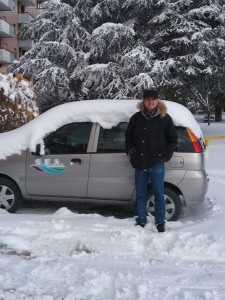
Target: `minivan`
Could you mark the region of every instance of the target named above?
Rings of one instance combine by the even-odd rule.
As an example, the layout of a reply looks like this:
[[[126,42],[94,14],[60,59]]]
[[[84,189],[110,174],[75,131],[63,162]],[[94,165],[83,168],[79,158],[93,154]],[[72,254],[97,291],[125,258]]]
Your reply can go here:
[[[129,119],[137,110],[137,100],[87,100],[64,104],[51,109],[37,117],[25,125],[12,131],[0,134],[0,208],[15,213],[19,208],[23,200],[64,201],[94,203],[126,204],[133,207],[135,203],[134,170],[130,165],[129,158],[125,152],[125,133]],[[165,187],[166,217],[168,221],[176,220],[181,216],[183,206],[189,206],[197,204],[203,201],[208,187],[208,178],[205,170],[204,155],[204,140],[200,128],[189,110],[179,104],[168,101],[164,101],[177,129],[178,141],[177,147],[170,161],[165,164]],[[151,182],[149,182],[147,211],[154,215],[154,198],[151,187]]]
[[[206,123],[209,121],[210,122],[215,122],[215,116],[211,115],[207,116],[209,115],[205,115],[203,118],[203,122]]]

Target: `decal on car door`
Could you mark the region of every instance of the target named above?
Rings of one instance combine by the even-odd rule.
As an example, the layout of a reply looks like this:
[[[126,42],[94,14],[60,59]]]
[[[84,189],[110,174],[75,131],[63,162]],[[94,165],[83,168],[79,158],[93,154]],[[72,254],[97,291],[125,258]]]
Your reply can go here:
[[[35,169],[39,171],[43,171],[48,173],[52,173],[56,174],[61,173],[66,171],[65,168],[66,168],[62,162],[61,164],[58,158],[54,159],[37,159],[33,162],[35,163],[29,166],[31,166]]]

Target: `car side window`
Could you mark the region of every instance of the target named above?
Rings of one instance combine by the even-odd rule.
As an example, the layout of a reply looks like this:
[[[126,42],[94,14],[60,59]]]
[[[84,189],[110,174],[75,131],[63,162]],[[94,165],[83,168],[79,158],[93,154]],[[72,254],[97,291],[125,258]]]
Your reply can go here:
[[[68,124],[60,128],[56,131],[52,133],[44,139],[45,149],[46,154],[64,154],[85,153],[87,150],[88,144],[91,131],[92,127],[92,123],[88,122],[84,122],[82,123],[74,123]]]
[[[126,122],[122,122],[115,126],[110,129],[105,129],[101,127],[100,130],[97,148],[97,152],[100,153],[121,153],[125,152],[125,134],[127,127],[128,124]]]

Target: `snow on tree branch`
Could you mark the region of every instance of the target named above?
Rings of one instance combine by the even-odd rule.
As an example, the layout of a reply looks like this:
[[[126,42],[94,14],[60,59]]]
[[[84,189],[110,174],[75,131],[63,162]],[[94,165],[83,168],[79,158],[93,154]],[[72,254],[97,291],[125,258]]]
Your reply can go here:
[[[92,46],[90,53],[91,60],[95,61],[102,58],[102,62],[111,61],[116,61],[122,54],[127,52],[131,50],[134,44],[134,38],[135,32],[130,28],[122,24],[106,23],[93,30],[91,38]]]

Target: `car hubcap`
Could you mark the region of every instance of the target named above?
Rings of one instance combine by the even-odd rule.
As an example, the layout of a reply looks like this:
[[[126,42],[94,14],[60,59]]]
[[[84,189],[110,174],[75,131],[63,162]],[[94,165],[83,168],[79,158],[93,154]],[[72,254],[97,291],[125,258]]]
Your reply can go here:
[[[168,195],[164,195],[164,197],[166,204],[166,219],[168,220],[174,215],[175,211],[175,206],[173,201]],[[155,211],[155,204],[154,197],[153,195],[148,199],[147,206],[147,213],[150,214],[154,215]]]
[[[15,197],[13,192],[9,187],[2,185],[0,185],[0,208],[8,210],[12,207],[13,203],[14,205]]]

